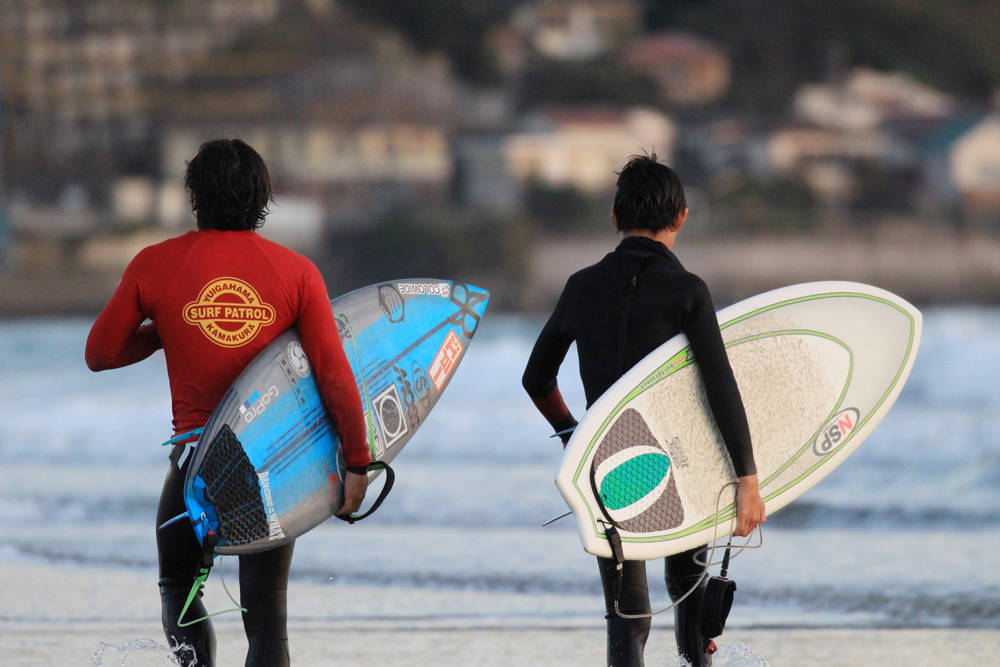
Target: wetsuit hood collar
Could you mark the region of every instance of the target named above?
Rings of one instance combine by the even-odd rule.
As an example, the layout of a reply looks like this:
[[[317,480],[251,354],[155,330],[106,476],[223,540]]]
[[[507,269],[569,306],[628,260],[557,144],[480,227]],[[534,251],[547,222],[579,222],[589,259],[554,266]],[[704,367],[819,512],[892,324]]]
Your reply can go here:
[[[626,236],[619,244],[616,249],[616,252],[624,252],[632,254],[638,254],[647,255],[652,254],[662,256],[679,266],[681,266],[680,262],[674,253],[663,244],[650,238],[642,236]]]

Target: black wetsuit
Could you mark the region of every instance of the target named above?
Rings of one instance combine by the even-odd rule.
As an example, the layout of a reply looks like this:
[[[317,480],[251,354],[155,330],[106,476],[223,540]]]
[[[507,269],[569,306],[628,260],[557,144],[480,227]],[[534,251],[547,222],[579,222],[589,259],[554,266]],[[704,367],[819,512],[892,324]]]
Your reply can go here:
[[[588,407],[624,373],[662,343],[683,331],[689,339],[703,378],[710,406],[727,448],[737,477],[756,473],[745,411],[724,347],[710,294],[702,279],[685,270],[673,253],[659,242],[643,237],[626,237],[615,250],[599,262],[570,276],[554,311],[538,337],[523,376],[523,386],[533,398],[547,395],[556,385],[556,375],[570,345],[576,341],[581,375]],[[642,653],[650,625],[649,619],[622,619],[614,613],[612,594],[614,560],[598,558],[608,613],[608,663],[616,667],[642,665]],[[700,634],[701,595],[695,593],[675,608],[675,628],[679,650],[694,665],[702,664],[706,641]],[[619,608],[626,613],[642,613],[650,611],[644,562],[626,562]],[[703,570],[693,561],[694,550],[666,558],[666,578],[669,595],[675,600],[689,589]]]
[[[242,617],[249,645],[245,665],[256,667],[283,667],[289,665],[287,625],[287,583],[294,541],[281,547],[260,553],[239,557],[240,604],[247,610]],[[185,627],[177,626],[178,617],[198,572],[202,550],[189,522],[184,519],[156,532],[160,575],[159,584],[162,608],[162,622],[172,646],[187,644],[192,649],[176,651],[181,665],[215,665],[215,635],[210,619]],[[182,494],[189,456],[181,469],[175,464],[185,446],[177,445],[172,453],[157,512],[157,526],[185,511]],[[185,614],[184,621],[200,618],[208,613],[198,596]]]

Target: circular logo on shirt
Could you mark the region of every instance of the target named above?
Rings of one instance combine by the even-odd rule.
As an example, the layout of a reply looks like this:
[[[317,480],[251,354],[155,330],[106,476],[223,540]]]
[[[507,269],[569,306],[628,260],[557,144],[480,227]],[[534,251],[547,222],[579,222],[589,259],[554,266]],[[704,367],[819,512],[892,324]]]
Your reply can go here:
[[[239,347],[252,341],[263,327],[272,324],[275,319],[275,309],[270,304],[264,303],[256,289],[245,281],[230,277],[223,277],[211,281],[202,288],[196,300],[184,305],[183,318],[189,324],[197,326],[210,341],[225,347]]]

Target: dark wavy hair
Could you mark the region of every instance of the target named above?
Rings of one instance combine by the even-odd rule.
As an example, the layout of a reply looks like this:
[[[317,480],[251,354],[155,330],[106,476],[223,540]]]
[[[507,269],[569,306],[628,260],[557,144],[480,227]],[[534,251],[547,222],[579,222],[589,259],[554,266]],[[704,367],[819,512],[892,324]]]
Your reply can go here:
[[[203,143],[195,157],[186,164],[185,185],[190,194],[192,209],[196,216],[198,228],[231,231],[255,230],[262,225],[268,213],[268,204],[273,201],[269,172],[261,156],[251,147],[240,139],[219,139]]]
[[[624,232],[640,229],[647,229],[656,232],[673,225],[679,213],[687,207],[683,186],[677,174],[669,167],[658,162],[655,152],[648,155],[632,155],[619,173],[613,207],[616,224],[619,231]]]

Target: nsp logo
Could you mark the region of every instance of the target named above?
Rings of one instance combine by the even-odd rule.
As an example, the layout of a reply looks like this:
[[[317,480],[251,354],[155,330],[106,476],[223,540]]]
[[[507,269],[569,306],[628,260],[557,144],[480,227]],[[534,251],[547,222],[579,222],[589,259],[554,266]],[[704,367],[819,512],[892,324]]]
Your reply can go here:
[[[813,446],[814,453],[818,456],[826,456],[837,445],[847,438],[850,433],[856,428],[860,418],[860,411],[855,408],[847,408],[838,413],[820,432],[817,436]]]
[[[276,387],[273,385],[262,394],[258,391],[254,391],[243,404],[239,406],[239,412],[246,423],[249,424],[258,416],[263,413],[271,402],[278,397],[279,393]]]

